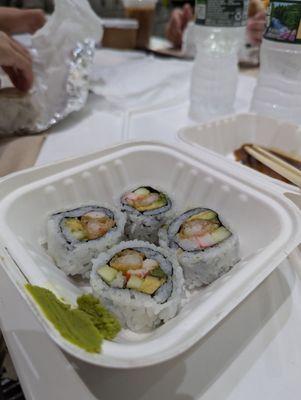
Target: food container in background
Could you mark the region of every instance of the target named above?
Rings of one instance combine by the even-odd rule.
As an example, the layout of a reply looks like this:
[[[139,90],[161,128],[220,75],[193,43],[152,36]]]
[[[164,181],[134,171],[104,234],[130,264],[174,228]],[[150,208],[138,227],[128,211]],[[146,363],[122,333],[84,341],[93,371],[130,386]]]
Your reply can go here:
[[[264,147],[278,149],[296,156],[301,157],[301,128],[289,122],[278,120],[271,117],[263,116],[252,113],[246,113],[227,117],[205,124],[182,128],[178,133],[179,139],[196,148],[204,147],[217,153],[229,159],[234,162],[235,158],[234,153],[238,149],[245,144],[252,144],[259,145]],[[292,186],[279,180],[276,180],[277,184],[292,191]],[[243,167],[254,173],[259,177],[266,178],[263,174],[258,175],[258,172],[253,171],[248,167]]]
[[[128,18],[132,18],[138,20],[139,26],[137,36],[137,40],[136,47],[142,49],[148,48],[149,42],[151,35],[153,26],[155,11],[157,0],[123,0],[123,4],[125,9],[125,16]]]
[[[133,19],[102,19],[104,30],[102,41],[102,46],[105,47],[119,49],[133,49],[136,47],[136,43],[138,28],[139,25],[137,20]]]

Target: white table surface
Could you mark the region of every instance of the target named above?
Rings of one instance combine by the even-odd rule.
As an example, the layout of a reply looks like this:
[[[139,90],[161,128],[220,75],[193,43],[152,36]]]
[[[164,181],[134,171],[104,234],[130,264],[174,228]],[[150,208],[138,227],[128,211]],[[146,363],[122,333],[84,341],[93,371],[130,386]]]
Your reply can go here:
[[[294,254],[277,269],[243,302],[200,342],[181,356],[169,362],[145,369],[124,371],[93,367],[65,354],[49,339],[12,284],[4,271],[0,267],[0,323],[27,399],[32,400],[88,400],[96,399],[151,400],[155,399],[196,400],[268,400],[298,400],[301,395],[301,260],[297,249]],[[86,109],[63,122],[52,130],[41,151],[37,165],[55,161],[66,157],[83,155],[125,139],[135,138],[174,141],[176,132],[182,127],[192,123],[187,117],[188,103],[188,94],[182,101],[166,108],[145,112],[118,112],[104,111],[98,97],[92,94]],[[235,111],[247,111],[255,82],[254,78],[240,75]]]

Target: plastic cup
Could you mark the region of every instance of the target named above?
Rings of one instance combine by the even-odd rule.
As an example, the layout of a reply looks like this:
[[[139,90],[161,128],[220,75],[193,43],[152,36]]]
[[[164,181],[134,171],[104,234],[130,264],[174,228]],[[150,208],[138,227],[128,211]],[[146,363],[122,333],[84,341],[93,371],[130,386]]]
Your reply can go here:
[[[120,49],[134,49],[136,46],[136,42],[138,27],[138,21],[131,19],[107,19],[103,18],[102,23],[104,28],[104,32],[102,40],[102,46],[111,48]]]
[[[155,7],[158,0],[123,0],[123,3],[125,11],[125,15],[127,18],[136,19],[139,25],[137,35],[136,47],[140,49],[148,48],[149,43],[152,31],[155,12]]]

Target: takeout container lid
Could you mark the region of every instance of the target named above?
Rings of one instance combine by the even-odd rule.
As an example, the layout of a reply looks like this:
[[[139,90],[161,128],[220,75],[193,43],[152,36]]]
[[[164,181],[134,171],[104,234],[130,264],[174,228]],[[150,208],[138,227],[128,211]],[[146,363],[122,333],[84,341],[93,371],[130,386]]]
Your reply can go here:
[[[76,357],[92,364],[114,368],[136,368],[163,362],[180,354],[189,348],[206,334],[272,272],[301,241],[300,209],[284,196],[284,189],[267,180],[265,186],[257,179],[245,173],[245,169],[201,147],[195,148],[184,143],[175,146],[154,142],[132,142],[115,146],[88,156],[14,174],[0,181],[0,257],[2,266],[48,334],[61,348]],[[90,354],[65,341],[26,294],[24,287],[27,279],[32,283],[50,288],[58,295],[73,303],[82,289],[74,285],[52,262],[41,245],[46,214],[71,203],[97,199],[101,202],[120,194],[124,188],[147,180],[149,184],[165,187],[167,192],[176,191],[178,207],[190,207],[199,200],[205,206],[211,206],[227,218],[240,237],[242,250],[242,261],[229,272],[209,286],[188,298],[180,314],[148,335],[139,335],[126,331],[122,332],[117,342],[104,341],[102,354]],[[149,174],[149,164],[144,160],[155,160]]]

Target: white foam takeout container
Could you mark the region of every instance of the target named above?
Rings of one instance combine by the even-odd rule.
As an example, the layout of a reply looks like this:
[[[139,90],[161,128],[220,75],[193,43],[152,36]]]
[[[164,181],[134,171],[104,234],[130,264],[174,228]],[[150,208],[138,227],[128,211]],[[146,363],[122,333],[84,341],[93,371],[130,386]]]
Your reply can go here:
[[[235,163],[234,151],[246,143],[251,143],[268,147],[275,147],[301,156],[301,127],[288,122],[272,118],[251,113],[244,113],[216,120],[209,123],[182,128],[178,133],[178,138],[182,141],[194,146],[200,146],[204,147],[230,159]],[[254,173],[264,179],[271,180],[283,187],[291,190],[293,186],[281,181],[271,178],[244,165],[245,169],[252,174]]]
[[[179,355],[200,339],[237,305],[276,268],[301,241],[301,226],[300,211],[297,205],[283,195],[284,189],[267,181],[265,187],[253,177],[245,174],[245,170],[238,164],[236,169],[233,163],[203,149],[194,149],[189,145],[173,146],[152,142],[133,142],[119,145],[80,159],[19,173],[0,181],[0,263],[50,337],[65,351],[82,360],[97,365],[119,368],[141,367],[158,363]],[[124,189],[139,184],[145,184],[162,187],[176,199],[176,207],[182,209],[199,205],[212,208],[223,214],[237,232],[241,243],[241,261],[228,273],[207,287],[195,292],[188,298],[178,316],[149,334],[136,334],[124,329],[114,343],[105,340],[101,354],[89,354],[64,340],[26,293],[24,286],[26,282],[47,287],[74,304],[77,296],[89,289],[64,275],[54,264],[43,247],[46,215],[59,209],[89,201],[110,203],[114,197],[119,196]],[[299,196],[291,198],[299,203]]]

